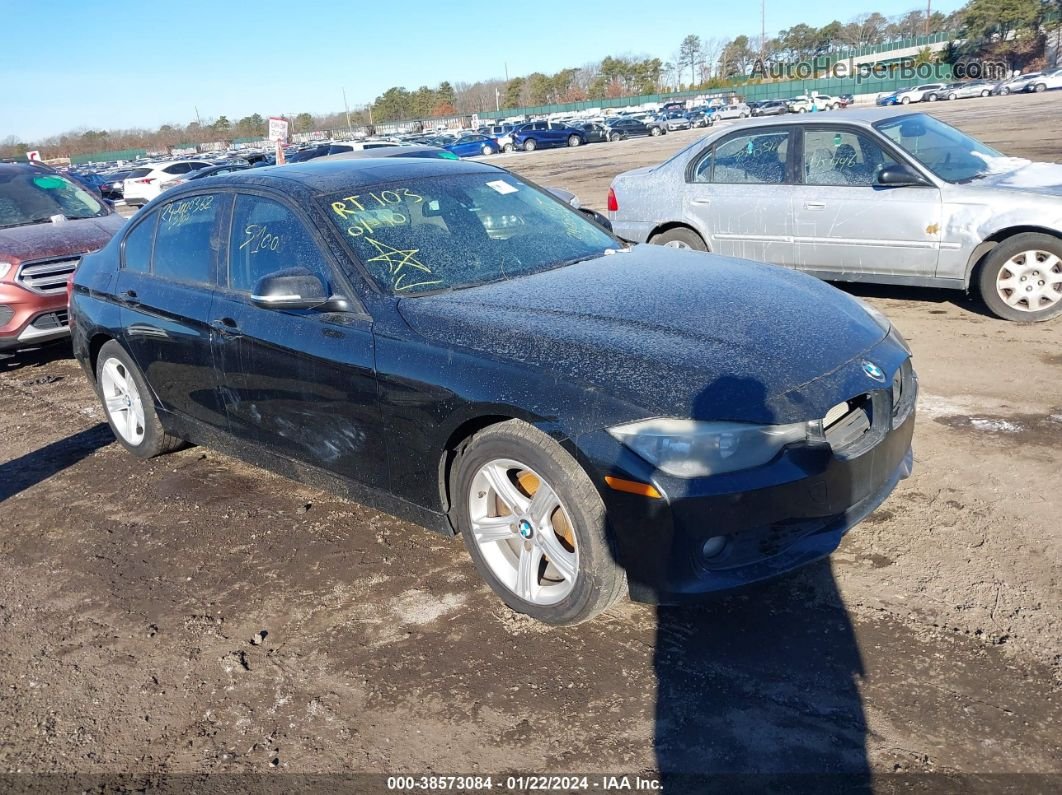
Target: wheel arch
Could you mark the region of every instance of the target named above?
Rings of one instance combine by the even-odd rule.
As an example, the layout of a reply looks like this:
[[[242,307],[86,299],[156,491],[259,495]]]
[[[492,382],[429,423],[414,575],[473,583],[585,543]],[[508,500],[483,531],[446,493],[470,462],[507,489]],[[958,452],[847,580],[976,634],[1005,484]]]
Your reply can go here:
[[[1062,231],[1045,227],[1033,225],[1015,225],[1002,228],[992,233],[976,246],[968,261],[965,276],[965,285],[967,289],[975,282],[979,270],[993,249],[1001,243],[1010,238],[1020,234],[1033,233],[1049,235],[1062,241]]]
[[[101,349],[107,342],[116,339],[112,335],[102,332],[97,332],[89,339],[89,359],[88,361],[93,380],[96,381],[97,371],[97,360]]]
[[[651,242],[654,237],[669,231],[680,228],[687,229],[700,237],[705,244],[707,251],[711,252],[712,248],[711,243],[699,229],[686,222],[675,221],[660,224],[652,229],[646,239],[647,242]]]

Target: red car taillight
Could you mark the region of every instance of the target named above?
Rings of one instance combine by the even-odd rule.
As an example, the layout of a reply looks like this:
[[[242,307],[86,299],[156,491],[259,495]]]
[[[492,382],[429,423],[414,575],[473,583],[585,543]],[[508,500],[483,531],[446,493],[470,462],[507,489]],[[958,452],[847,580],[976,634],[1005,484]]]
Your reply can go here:
[[[612,187],[610,187],[607,196],[607,210],[610,212],[617,212],[619,208],[617,199],[614,191]]]
[[[146,178],[142,178],[134,180],[135,183],[144,184],[149,184],[157,180],[156,178],[148,177]]]

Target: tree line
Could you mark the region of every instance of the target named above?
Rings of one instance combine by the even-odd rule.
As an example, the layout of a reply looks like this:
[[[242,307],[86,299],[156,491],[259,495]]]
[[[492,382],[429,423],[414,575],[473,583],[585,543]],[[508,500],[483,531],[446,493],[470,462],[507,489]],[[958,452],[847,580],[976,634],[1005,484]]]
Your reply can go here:
[[[443,81],[434,87],[422,86],[412,91],[398,86],[387,89],[367,106],[325,114],[288,114],[294,132],[343,129],[387,122],[466,115],[488,111],[683,90],[715,89],[748,77],[757,62],[791,63],[928,34],[958,31],[958,41],[948,45],[942,59],[952,63],[971,58],[1002,59],[1013,69],[1043,68],[1046,31],[1062,27],[1062,0],[972,0],[954,14],[916,10],[891,18],[877,12],[863,13],[845,23],[834,20],[818,28],[802,23],[768,37],[742,35],[729,39],[688,34],[667,60],[643,55],[620,54],[548,74],[540,72],[509,78],[494,78],[468,83]],[[46,158],[139,148],[161,152],[178,145],[265,137],[268,121],[258,113],[231,122],[226,116],[180,124],[165,124],[154,130],[76,130],[28,144],[12,136],[0,142],[0,157],[22,157],[28,149],[39,149]]]

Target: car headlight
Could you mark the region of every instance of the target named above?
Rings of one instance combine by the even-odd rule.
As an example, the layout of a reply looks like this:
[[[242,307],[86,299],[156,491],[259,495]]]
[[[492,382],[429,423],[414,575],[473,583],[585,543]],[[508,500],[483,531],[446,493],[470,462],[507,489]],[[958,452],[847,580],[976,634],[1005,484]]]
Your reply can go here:
[[[0,279],[4,278],[11,269],[13,265],[9,262],[0,262]]]
[[[615,439],[666,474],[682,478],[695,478],[752,468],[770,462],[785,445],[823,438],[821,422],[804,422],[781,425],[761,425],[732,422],[718,422],[657,418],[612,427],[607,430]]]

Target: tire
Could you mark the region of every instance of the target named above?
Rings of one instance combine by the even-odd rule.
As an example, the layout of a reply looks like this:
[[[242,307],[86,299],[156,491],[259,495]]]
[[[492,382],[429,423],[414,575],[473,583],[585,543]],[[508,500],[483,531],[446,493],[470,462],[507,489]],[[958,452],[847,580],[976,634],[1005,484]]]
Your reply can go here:
[[[958,95],[953,92],[953,93],[949,94],[947,98],[949,101],[953,101],[958,99]]]
[[[96,361],[96,390],[109,425],[117,440],[125,449],[142,459],[147,459],[179,449],[185,444],[182,440],[165,432],[157,416],[150,390],[139,368],[118,342],[111,340],[102,345]]]
[[[910,104],[910,100],[911,101],[909,97],[903,97],[901,101],[901,104],[905,105]]]
[[[1000,95],[1009,95],[1010,93],[1010,89],[1006,87],[1004,87],[999,90]]]
[[[484,156],[492,155],[494,151],[490,146],[484,145],[481,151]]]
[[[1039,83],[1034,86],[1034,93],[1040,93],[1046,91],[1046,85],[1042,83]]]
[[[654,137],[661,136],[663,132],[662,128],[653,126],[650,130],[650,135]]]
[[[927,100],[925,101],[933,102],[937,101],[938,97],[935,93],[932,93],[923,99]]]
[[[1002,319],[1019,322],[1040,322],[1062,315],[1062,239],[1041,233],[1023,233],[1004,240],[987,254],[979,269],[977,284],[983,301],[991,312]]]
[[[582,143],[580,139],[577,135],[570,135],[567,142],[568,147],[577,147]]]
[[[535,140],[529,138],[524,142],[523,147],[524,151],[529,152],[535,151],[537,147],[537,144]]]
[[[687,227],[675,227],[652,237],[649,242],[653,244],[676,248],[706,252],[708,248],[702,237],[695,231]]]
[[[609,142],[616,142],[624,140],[624,135],[620,132],[614,132],[609,134]]]
[[[451,471],[451,520],[460,532],[477,571],[508,607],[551,625],[571,625],[589,620],[619,600],[626,590],[626,574],[616,562],[609,536],[605,506],[585,470],[559,445],[545,433],[517,419],[490,426],[472,436],[459,452]],[[545,508],[540,516],[532,497],[541,497]],[[524,565],[535,567],[533,573],[524,577]]]
[[[990,96],[991,92],[990,90],[983,90],[980,95],[982,97],[986,97]]]
[[[807,112],[807,108],[803,107],[801,107],[798,109],[798,113],[805,113]]]
[[[511,143],[506,143],[503,147],[503,152],[507,153],[511,153],[515,151],[515,146]]]

